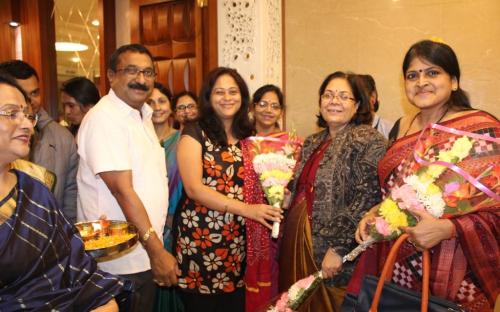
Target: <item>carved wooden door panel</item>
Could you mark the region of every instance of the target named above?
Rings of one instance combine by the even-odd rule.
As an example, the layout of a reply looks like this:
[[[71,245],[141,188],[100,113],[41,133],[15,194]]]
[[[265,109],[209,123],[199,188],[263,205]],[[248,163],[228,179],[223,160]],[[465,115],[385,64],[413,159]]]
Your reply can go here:
[[[151,52],[155,59],[155,65],[158,72],[157,81],[167,86],[174,94],[186,90],[197,93],[201,85],[203,74],[210,65],[203,63],[203,35],[202,28],[204,19],[202,10],[194,0],[170,0],[162,1],[140,0],[132,0],[130,13],[131,29],[131,40],[145,45]]]

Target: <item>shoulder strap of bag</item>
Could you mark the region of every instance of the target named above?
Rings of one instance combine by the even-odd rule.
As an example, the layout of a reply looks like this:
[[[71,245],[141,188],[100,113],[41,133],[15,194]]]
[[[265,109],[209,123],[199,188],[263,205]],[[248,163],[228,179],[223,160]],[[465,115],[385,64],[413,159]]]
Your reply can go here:
[[[403,242],[407,240],[409,234],[402,234],[397,240],[391,249],[385,263],[377,285],[373,300],[369,312],[375,312],[377,311],[383,287],[385,282],[390,282],[392,275],[395,262],[397,254]],[[424,312],[428,310],[429,292],[430,263],[429,250],[424,250],[422,254],[423,258],[423,266],[422,289],[422,298],[421,311]]]

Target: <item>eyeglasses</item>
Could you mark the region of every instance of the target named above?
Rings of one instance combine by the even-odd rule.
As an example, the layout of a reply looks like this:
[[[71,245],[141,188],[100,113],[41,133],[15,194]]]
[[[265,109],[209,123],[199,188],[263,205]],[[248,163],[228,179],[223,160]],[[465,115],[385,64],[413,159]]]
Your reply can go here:
[[[150,79],[155,77],[156,75],[154,69],[150,68],[148,68],[140,70],[138,67],[134,66],[129,66],[127,67],[118,69],[117,68],[115,72],[123,71],[126,75],[132,78],[134,78],[138,76],[138,75],[142,73],[145,78]]]
[[[12,110],[10,111],[0,111],[0,116],[4,116],[9,118],[10,120],[15,121],[22,122],[23,118],[27,118],[32,124],[34,127],[37,123],[38,119],[38,115],[21,111],[22,110]]]
[[[264,100],[258,101],[260,102],[255,103],[255,107],[260,109],[262,110],[266,109],[270,107],[271,109],[276,111],[281,109],[282,108],[279,102],[273,102],[271,103]]]
[[[222,97],[226,95],[227,94],[229,94],[229,96],[234,97],[240,94],[240,92],[238,88],[234,88],[226,89],[218,88],[213,90],[212,94],[218,97]]]
[[[342,102],[346,102],[349,100],[355,101],[355,99],[349,96],[349,93],[345,92],[340,92],[336,94],[335,94],[331,92],[325,92],[325,93],[321,95],[321,100],[328,103],[334,99],[335,98]]]
[[[193,103],[189,103],[191,104],[183,105],[185,104],[179,105],[176,107],[176,111],[183,111],[192,110],[196,108],[196,104]]]

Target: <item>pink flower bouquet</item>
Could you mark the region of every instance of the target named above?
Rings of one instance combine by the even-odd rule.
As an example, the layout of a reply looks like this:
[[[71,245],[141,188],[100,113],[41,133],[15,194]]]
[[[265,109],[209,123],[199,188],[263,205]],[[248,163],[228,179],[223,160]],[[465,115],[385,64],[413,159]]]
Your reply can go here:
[[[500,143],[498,139],[485,135],[466,132],[433,124],[427,126],[421,133],[414,152],[414,160],[406,167],[410,169],[399,185],[396,184],[382,202],[370,227],[370,235],[376,240],[392,240],[401,234],[400,227],[414,226],[418,221],[412,212],[417,211],[425,211],[437,218],[446,218],[452,215],[463,214],[497,203],[500,199],[497,191],[500,185],[499,177],[500,165],[496,162],[491,163],[483,162],[483,165],[467,165],[473,157],[481,157],[484,153],[492,154],[487,148]],[[445,141],[439,140],[439,131],[455,134]],[[432,134],[424,138],[424,132],[430,127]]]
[[[270,307],[266,312],[290,312],[297,311],[300,306],[313,292],[320,284],[323,280],[321,271],[316,272],[316,273],[298,281],[289,288],[287,292],[283,293],[278,300],[275,305]]]
[[[251,153],[253,167],[258,176],[266,198],[269,204],[279,208],[282,206],[285,195],[285,188],[293,176],[294,169],[297,162],[301,144],[299,140],[290,138],[264,137],[255,136],[248,139],[253,143],[253,149]],[[279,222],[273,222],[272,238],[277,238],[279,233]]]

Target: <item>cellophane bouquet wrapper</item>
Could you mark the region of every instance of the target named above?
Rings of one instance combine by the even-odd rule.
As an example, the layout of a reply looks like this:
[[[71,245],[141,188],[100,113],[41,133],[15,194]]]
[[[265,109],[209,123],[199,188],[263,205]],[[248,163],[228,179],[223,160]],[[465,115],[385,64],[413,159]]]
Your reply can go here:
[[[252,144],[251,153],[253,167],[258,177],[266,198],[269,204],[276,207],[281,208],[285,197],[285,188],[292,178],[300,153],[301,142],[292,135],[287,138],[254,136],[248,139]],[[276,239],[279,234],[279,222],[274,222],[271,236]]]

